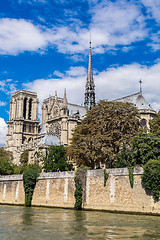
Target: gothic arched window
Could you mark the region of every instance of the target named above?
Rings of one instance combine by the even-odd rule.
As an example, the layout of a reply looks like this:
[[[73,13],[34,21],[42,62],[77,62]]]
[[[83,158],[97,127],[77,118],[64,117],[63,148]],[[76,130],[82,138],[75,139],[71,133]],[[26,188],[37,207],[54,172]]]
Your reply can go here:
[[[23,104],[23,118],[26,119],[26,110],[27,98],[25,98]]]
[[[146,132],[147,130],[147,123],[146,119],[142,119],[140,122],[140,124],[143,130],[144,129]]]

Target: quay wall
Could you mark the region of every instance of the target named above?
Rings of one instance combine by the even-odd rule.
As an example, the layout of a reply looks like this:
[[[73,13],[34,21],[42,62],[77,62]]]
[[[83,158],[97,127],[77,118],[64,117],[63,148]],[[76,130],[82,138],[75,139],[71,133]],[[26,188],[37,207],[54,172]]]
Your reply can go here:
[[[160,201],[155,202],[151,193],[150,192],[146,192],[142,184],[141,177],[143,170],[142,168],[138,168],[134,169],[134,184],[133,188],[130,187],[128,168],[121,168],[119,169],[106,169],[109,173],[109,177],[104,188],[104,170],[87,170],[85,178],[86,180],[84,192],[85,196],[83,203],[83,209],[94,210],[101,210],[121,212],[128,212],[160,215]],[[40,176],[35,188],[32,202],[32,206],[43,206],[52,207],[73,208],[75,201],[74,195],[75,189],[74,176],[74,172],[59,172],[54,173],[42,173]],[[0,204],[13,204],[24,205],[24,200],[25,196],[23,186],[23,179],[22,175],[14,175],[10,176],[0,176]]]

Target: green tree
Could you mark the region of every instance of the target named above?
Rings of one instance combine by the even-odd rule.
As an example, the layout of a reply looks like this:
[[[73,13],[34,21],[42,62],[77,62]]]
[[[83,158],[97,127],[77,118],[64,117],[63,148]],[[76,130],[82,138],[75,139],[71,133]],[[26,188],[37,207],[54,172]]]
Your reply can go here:
[[[51,171],[56,172],[59,167],[60,171],[70,171],[72,169],[72,165],[67,162],[66,150],[64,146],[60,145],[62,146],[50,146],[47,150],[45,158],[43,155],[42,160],[42,165],[44,169],[48,172]]]
[[[160,161],[158,160],[151,159],[146,163],[144,167],[144,171],[142,177],[142,181],[146,190],[152,191],[153,195],[153,197],[155,200],[159,200],[160,184]]]
[[[6,151],[3,147],[0,147],[0,160],[2,156],[4,158],[12,161],[13,160],[13,156],[11,152],[10,151]]]
[[[14,169],[15,165],[8,159],[4,157],[0,157],[0,175],[9,175],[14,174]]]
[[[159,159],[160,161],[160,137],[156,136],[152,134],[140,133],[139,135],[135,136],[131,139],[131,144],[128,146],[127,147],[124,145],[120,152],[117,156],[117,158],[115,162],[115,167],[128,167],[135,166],[136,164],[140,165],[144,165],[151,159]]]
[[[30,151],[27,150],[23,151],[23,152],[20,157],[20,161],[21,165],[25,167],[26,165],[27,167],[28,161],[29,152]]]
[[[76,160],[78,165],[85,165],[93,168],[101,163],[105,163],[108,167],[113,165],[116,157],[122,147],[122,143],[128,143],[133,136],[137,134],[139,127],[139,114],[137,109],[130,103],[117,102],[113,102],[105,100],[102,100],[91,110],[87,112],[87,116],[83,119],[81,125],[77,126],[74,131],[70,147],[68,148],[68,152],[69,156]]]
[[[150,133],[154,134],[158,136],[160,136],[160,110],[153,118],[153,119],[149,121],[150,129]]]
[[[0,175],[6,175],[13,174],[14,172],[14,167],[15,167],[13,163],[12,162],[13,157],[11,153],[11,152],[4,150],[5,149],[1,147],[0,150]]]
[[[160,137],[156,136],[152,134],[141,133],[140,135],[134,137],[132,141],[132,148],[133,160],[135,164],[138,164],[143,165],[147,163],[150,159],[160,159]]]

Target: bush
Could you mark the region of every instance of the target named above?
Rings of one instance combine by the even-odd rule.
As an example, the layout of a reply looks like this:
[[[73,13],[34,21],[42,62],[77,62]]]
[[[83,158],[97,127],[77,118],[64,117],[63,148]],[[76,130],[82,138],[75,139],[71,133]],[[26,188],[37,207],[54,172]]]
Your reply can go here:
[[[155,200],[159,200],[160,184],[160,161],[158,160],[149,160],[144,166],[144,172],[142,176],[142,181],[143,183],[145,188],[153,193],[153,197]]]

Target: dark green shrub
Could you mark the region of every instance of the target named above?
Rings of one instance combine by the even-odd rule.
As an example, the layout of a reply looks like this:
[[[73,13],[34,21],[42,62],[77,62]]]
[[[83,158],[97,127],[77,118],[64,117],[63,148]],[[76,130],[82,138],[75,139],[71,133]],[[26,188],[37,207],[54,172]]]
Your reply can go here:
[[[130,185],[133,189],[134,179],[134,174],[133,176],[134,167],[130,167],[128,168],[129,172],[129,177]]]
[[[109,175],[108,171],[107,173],[105,168],[104,170],[104,188],[106,185],[106,183],[108,179]]]
[[[155,200],[159,200],[160,184],[160,161],[158,160],[149,160],[144,166],[144,171],[142,177],[142,181],[144,185],[145,189],[146,189],[152,192],[153,193],[153,197]]]
[[[76,187],[74,195],[75,197],[76,202],[75,203],[74,208],[77,210],[81,210],[82,208],[82,182],[81,184],[80,180],[78,176],[75,176],[74,181],[75,179],[75,189]]]

